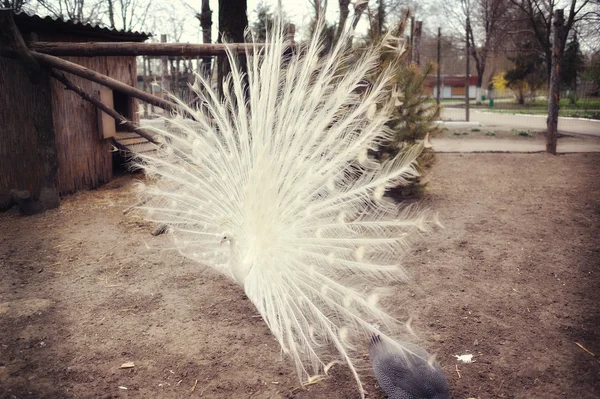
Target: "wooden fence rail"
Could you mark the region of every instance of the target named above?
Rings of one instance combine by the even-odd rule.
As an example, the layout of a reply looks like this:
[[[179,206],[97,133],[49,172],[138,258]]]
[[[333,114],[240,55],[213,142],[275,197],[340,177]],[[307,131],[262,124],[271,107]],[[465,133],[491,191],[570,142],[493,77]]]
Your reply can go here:
[[[217,56],[226,54],[227,48],[234,53],[240,54],[253,50],[254,46],[262,47],[265,44],[197,44],[175,43],[149,43],[127,42],[83,42],[79,43],[63,42],[32,42],[28,44],[31,50],[56,56],[150,56],[159,57],[163,56],[182,57]]]

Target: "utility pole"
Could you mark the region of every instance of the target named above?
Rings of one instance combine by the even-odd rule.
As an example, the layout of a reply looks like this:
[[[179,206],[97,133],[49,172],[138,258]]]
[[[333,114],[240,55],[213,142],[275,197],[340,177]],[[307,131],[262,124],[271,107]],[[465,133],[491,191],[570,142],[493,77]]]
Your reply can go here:
[[[466,62],[465,85],[465,120],[468,122],[470,119],[469,86],[470,74],[470,40],[469,42],[470,22],[469,17],[467,17],[466,22]]]
[[[437,50],[437,92],[436,101],[438,106],[440,105],[441,93],[441,38],[441,27],[438,27]]]

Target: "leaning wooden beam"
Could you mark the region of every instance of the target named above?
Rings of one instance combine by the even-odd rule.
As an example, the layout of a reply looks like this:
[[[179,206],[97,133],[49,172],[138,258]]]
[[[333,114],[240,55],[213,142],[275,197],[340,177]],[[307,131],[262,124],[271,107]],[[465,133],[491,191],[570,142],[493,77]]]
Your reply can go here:
[[[39,63],[48,66],[82,77],[108,87],[112,89],[147,102],[170,112],[179,110],[178,106],[174,103],[160,98],[102,74],[82,66],[60,58],[51,55],[30,51],[31,56]],[[10,48],[0,45],[0,55],[5,57],[18,58],[16,52]]]
[[[31,55],[20,32],[14,23],[12,11],[8,10],[0,10],[0,43],[7,46],[7,47],[13,55],[23,66],[25,71],[33,84],[38,84],[43,81],[43,74],[40,66],[36,60]],[[0,55],[4,55],[4,51],[0,51]]]
[[[128,95],[142,100],[155,105],[165,110],[172,112],[178,109],[177,105],[171,102],[152,95],[136,88],[82,66],[60,58],[46,54],[31,51],[32,57],[41,63],[63,71],[68,72],[103,85]]]
[[[62,74],[51,69],[50,76],[64,84],[66,89],[75,92],[85,100],[89,102],[119,122],[122,126],[146,139],[150,142],[159,145],[159,144],[148,131],[140,127],[117,112],[113,109],[107,106],[97,99],[93,97],[71,81]]]
[[[64,42],[31,42],[28,47],[32,50],[47,54],[58,56],[153,56],[175,56],[179,57],[212,56],[225,55],[227,49],[235,53],[244,53],[253,49],[253,44],[198,44],[176,43],[149,43],[127,42],[114,43],[112,42],[82,42],[78,43]],[[263,44],[259,44],[256,46],[263,46]]]

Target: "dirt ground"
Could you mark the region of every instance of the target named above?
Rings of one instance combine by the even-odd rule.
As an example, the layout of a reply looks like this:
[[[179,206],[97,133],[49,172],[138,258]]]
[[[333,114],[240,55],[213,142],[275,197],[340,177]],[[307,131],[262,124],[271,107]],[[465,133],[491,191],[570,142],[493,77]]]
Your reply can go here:
[[[124,176],[97,190],[66,197],[59,209],[24,218],[14,210],[0,214],[0,398],[359,398],[355,385],[345,367],[333,366],[330,378],[300,391],[293,364],[280,354],[279,347],[241,289],[209,269],[186,260],[169,250],[168,236],[151,237],[151,227],[132,214],[123,215],[123,209],[134,202],[131,185],[138,176]],[[438,211],[445,228],[420,238],[403,261],[413,282],[397,286],[397,295],[388,305],[399,318],[414,316],[413,327],[421,339],[418,343],[435,354],[446,372],[454,398],[600,398],[600,360],[577,345],[600,355],[600,154],[573,154],[554,157],[546,154],[439,154],[430,173],[424,203]],[[372,377],[365,380],[369,398],[383,398]],[[455,355],[473,354],[473,364],[457,363]],[[134,362],[134,368],[119,369],[124,362]]]

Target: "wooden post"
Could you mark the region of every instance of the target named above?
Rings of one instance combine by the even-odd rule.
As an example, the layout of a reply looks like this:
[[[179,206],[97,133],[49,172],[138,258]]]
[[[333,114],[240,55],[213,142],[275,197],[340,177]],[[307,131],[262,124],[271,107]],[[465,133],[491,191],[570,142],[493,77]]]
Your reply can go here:
[[[146,56],[146,60],[148,65],[149,85],[149,94],[153,96],[154,96],[154,86],[153,84],[155,80],[155,78],[152,71],[151,62],[151,58],[147,57]],[[155,112],[154,104],[150,103],[150,111],[153,116]]]
[[[413,62],[418,65],[420,65],[420,49],[422,30],[422,21],[416,21],[415,26],[413,45]]]
[[[203,34],[203,43],[210,44],[212,40],[211,36],[212,28],[212,11],[210,8],[209,0],[202,0],[201,13],[195,16],[199,19]],[[211,71],[211,57],[202,57],[202,75],[206,78],[210,77]]]
[[[169,59],[169,67],[170,77],[169,75],[170,81],[170,92],[174,94],[177,94],[178,87],[177,86],[176,80],[177,76],[177,72],[175,68],[174,60],[173,59]]]
[[[30,114],[37,133],[37,145],[35,149],[42,165],[39,198],[39,206],[35,207],[38,211],[56,208],[60,205],[58,178],[58,161],[52,110],[52,99],[49,78],[47,72],[30,53],[19,31],[14,22],[12,10],[2,10],[0,14],[0,42],[8,46],[10,50],[14,52],[26,71],[32,84],[37,92],[36,101],[31,105]]]
[[[414,39],[415,25],[415,21],[414,17],[410,17],[410,31],[409,42],[410,50],[408,58],[408,62],[411,63],[413,62],[413,55]]]
[[[146,64],[147,58],[146,56],[142,57],[143,69],[143,73],[142,77],[143,81],[143,90],[144,92],[148,92],[148,80]],[[144,103],[144,118],[148,118],[148,103]]]
[[[194,82],[194,76],[193,72],[194,70],[193,63],[193,59],[191,58],[189,58],[187,63],[186,76],[186,88],[188,84],[193,84]]]
[[[562,42],[565,38],[564,31],[564,9],[556,9],[554,17],[554,36],[553,41],[552,64],[548,97],[547,139],[546,148],[546,152],[556,155],[557,149],[558,129],[557,131],[560,94],[560,69],[563,55],[561,50],[564,47]]]
[[[286,38],[286,39],[290,41],[292,45],[295,43],[295,33],[296,27],[295,29],[295,24],[289,23],[288,25],[287,23]]]
[[[161,59],[161,91],[161,95],[164,100],[166,96],[165,93],[170,91],[168,76],[169,71],[168,70],[168,58],[164,55]],[[161,34],[161,43],[167,43],[167,34]]]
[[[470,44],[469,40],[470,22],[469,18],[467,16],[466,23],[466,53],[465,51],[466,58],[466,62],[465,85],[465,120],[468,121],[470,120],[470,103],[469,92],[470,70]]]
[[[441,42],[441,27],[438,27],[437,48],[437,80],[436,84],[437,88],[436,102],[438,106],[440,105],[441,97]]]

